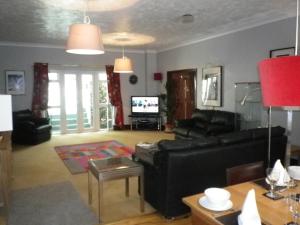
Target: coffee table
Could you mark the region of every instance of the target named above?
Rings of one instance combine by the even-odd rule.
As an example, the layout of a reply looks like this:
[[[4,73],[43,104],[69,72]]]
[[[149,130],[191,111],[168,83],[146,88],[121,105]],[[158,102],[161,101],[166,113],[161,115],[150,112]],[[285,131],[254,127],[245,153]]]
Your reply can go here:
[[[141,212],[144,212],[144,171],[142,165],[122,156],[121,158],[110,158],[106,159],[90,160],[88,163],[89,168],[88,171],[88,188],[89,204],[93,203],[92,202],[92,174],[98,181],[98,198],[99,220],[100,224],[101,222],[102,211],[103,205],[103,182],[105,181],[119,179],[125,179],[125,193],[128,198],[129,194],[129,177],[139,176],[140,194],[140,208]]]

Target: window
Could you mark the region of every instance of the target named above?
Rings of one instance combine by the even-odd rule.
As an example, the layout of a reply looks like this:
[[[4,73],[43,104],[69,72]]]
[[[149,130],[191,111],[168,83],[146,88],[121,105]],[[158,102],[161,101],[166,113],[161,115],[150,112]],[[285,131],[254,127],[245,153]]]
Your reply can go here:
[[[49,89],[48,110],[52,126],[53,126],[53,132],[67,133],[88,131],[95,130],[105,130],[113,128],[114,116],[114,110],[109,101],[107,83],[107,77],[105,72],[91,72],[60,70],[53,71],[48,74],[49,78]]]

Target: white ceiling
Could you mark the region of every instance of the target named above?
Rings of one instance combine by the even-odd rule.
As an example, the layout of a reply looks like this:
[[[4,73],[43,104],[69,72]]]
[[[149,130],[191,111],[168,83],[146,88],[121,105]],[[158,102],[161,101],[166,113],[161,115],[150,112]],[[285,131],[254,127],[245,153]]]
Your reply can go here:
[[[156,40],[146,45],[139,45],[131,48],[159,50],[164,49],[207,38],[213,36],[285,18],[295,16],[296,12],[296,0],[177,0],[120,0],[116,3],[117,0],[89,0],[90,5],[87,13],[93,23],[101,27],[103,34],[118,32],[137,33],[151,36]],[[83,20],[83,14],[82,10],[76,10],[84,7],[82,0],[0,0],[0,42],[20,42],[32,44],[52,45],[57,46],[64,46],[67,38],[68,28],[71,23],[81,23]],[[179,18],[185,14],[190,14],[194,15],[194,23],[182,23]],[[110,6],[119,8],[113,11]],[[110,48],[109,44],[104,47]]]

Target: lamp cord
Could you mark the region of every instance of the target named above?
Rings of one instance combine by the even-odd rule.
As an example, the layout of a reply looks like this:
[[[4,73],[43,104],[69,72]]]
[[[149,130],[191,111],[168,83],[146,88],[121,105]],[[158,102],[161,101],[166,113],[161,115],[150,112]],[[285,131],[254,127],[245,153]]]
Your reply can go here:
[[[88,0],[86,0],[86,3],[84,7],[83,19],[83,23],[86,24],[90,24],[90,19],[88,15],[87,17],[88,4]]]
[[[296,22],[296,33],[295,48],[295,54],[297,57],[298,53],[298,40],[299,24],[299,0],[297,0],[297,7]]]

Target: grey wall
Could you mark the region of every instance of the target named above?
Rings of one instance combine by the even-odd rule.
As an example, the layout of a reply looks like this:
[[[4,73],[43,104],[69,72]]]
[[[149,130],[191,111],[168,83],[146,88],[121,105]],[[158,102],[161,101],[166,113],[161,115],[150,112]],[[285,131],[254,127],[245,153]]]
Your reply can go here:
[[[239,82],[244,82],[259,81],[257,69],[257,63],[261,60],[269,57],[269,50],[274,49],[283,48],[293,46],[295,41],[295,18],[291,18],[242,31],[222,36],[187,46],[158,53],[158,70],[162,72],[166,78],[166,71],[193,68],[197,68],[198,72],[197,81],[197,107],[202,108],[201,101],[201,71],[204,66],[209,65],[221,65],[224,67],[223,98],[223,105],[222,110],[233,111],[235,107],[234,102],[234,83]],[[292,138],[292,142],[300,145],[300,113],[296,112],[294,116]],[[273,115],[273,124],[276,125],[286,126],[286,113],[281,110],[277,110]]]
[[[24,95],[13,96],[12,100],[13,102],[13,110],[17,110],[31,108],[32,93],[33,87],[33,64],[36,62],[42,62],[51,64],[68,65],[75,65],[94,66],[105,71],[105,65],[114,63],[114,59],[121,56],[121,53],[117,52],[107,52],[103,55],[95,56],[79,56],[65,53],[63,49],[32,47],[24,47],[0,46],[0,93],[5,93],[5,70],[25,70],[26,88],[26,94]],[[129,53],[131,52],[126,52],[126,56],[130,57],[133,61],[134,67],[134,72],[138,77],[138,84],[132,85],[128,82],[129,74],[121,74],[121,85],[122,97],[124,108],[124,115],[125,123],[128,123],[128,114],[130,114],[130,95],[145,95],[147,90],[153,94],[158,94],[159,86],[153,83],[152,73],[156,71],[157,63],[157,58],[155,53],[147,53],[147,57],[145,57],[145,53],[141,52]],[[145,66],[146,60],[149,65]],[[145,69],[145,68],[147,68],[147,73]]]

